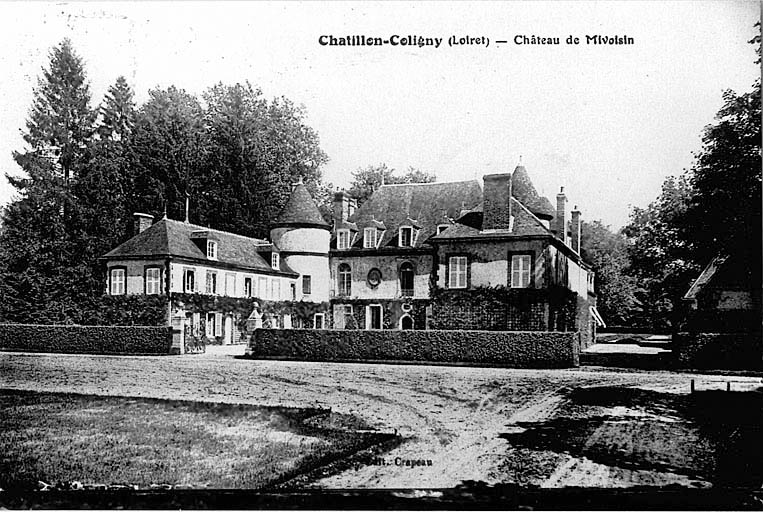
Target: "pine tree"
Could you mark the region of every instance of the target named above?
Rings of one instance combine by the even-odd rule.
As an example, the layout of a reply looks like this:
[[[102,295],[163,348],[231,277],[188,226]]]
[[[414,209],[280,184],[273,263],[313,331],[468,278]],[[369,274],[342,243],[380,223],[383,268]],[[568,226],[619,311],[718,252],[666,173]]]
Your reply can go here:
[[[98,129],[99,134],[102,139],[109,138],[116,141],[124,141],[130,136],[134,128],[135,116],[135,104],[133,99],[134,95],[124,76],[119,76],[115,84],[110,87],[107,93],[100,111],[102,118],[101,123]]]

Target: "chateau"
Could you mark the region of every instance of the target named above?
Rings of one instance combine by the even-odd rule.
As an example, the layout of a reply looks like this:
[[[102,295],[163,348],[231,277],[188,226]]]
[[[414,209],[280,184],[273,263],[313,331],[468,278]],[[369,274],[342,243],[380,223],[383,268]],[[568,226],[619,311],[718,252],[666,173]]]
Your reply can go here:
[[[556,197],[556,206],[537,193],[525,168],[521,164],[511,173],[485,175],[483,187],[477,180],[439,183],[382,185],[359,208],[347,192],[335,193],[332,224],[326,223],[304,184],[296,182],[286,205],[272,225],[270,240],[251,238],[165,218],[154,223],[151,216],[135,213],[136,235],[105,255],[108,294],[153,294],[169,296],[171,322],[189,332],[218,338],[224,343],[237,343],[245,318],[220,303],[219,310],[195,312],[185,307],[189,294],[257,299],[253,316],[271,327],[329,329],[442,329],[579,331],[581,347],[592,343],[597,323],[604,325],[595,308],[594,273],[580,256],[581,214],[576,207],[570,212],[563,188]],[[280,307],[268,314],[266,305],[279,303]]]

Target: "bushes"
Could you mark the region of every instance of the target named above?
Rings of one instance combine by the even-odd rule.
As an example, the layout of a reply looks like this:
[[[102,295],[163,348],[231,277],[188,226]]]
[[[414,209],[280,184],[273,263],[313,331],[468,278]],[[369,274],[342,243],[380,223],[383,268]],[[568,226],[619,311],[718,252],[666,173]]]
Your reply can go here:
[[[0,350],[13,351],[103,354],[169,354],[172,343],[172,329],[168,327],[111,326],[32,325],[26,324],[0,324]]]
[[[673,339],[673,352],[679,367],[705,369],[743,369],[758,370],[763,369],[763,346],[760,333],[741,332],[733,333],[696,333],[682,332],[675,335]]]
[[[341,361],[384,360],[492,364],[516,367],[564,367],[577,366],[579,361],[578,333],[568,332],[534,332],[446,331],[330,330],[287,329],[256,329],[250,343],[251,356],[255,358],[280,358],[316,361]]]

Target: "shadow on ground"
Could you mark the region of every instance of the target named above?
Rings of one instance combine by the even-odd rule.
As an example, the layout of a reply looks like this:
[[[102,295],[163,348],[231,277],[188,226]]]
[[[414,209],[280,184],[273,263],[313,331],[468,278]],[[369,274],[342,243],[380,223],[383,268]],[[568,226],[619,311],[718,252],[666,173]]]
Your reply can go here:
[[[595,387],[569,390],[567,403],[554,418],[544,422],[517,424],[525,430],[500,435],[514,447],[568,454],[577,458],[583,457],[598,463],[620,468],[675,473],[706,480],[715,486],[760,489],[763,482],[763,390],[746,392],[704,391],[680,395],[633,388],[613,387]]]

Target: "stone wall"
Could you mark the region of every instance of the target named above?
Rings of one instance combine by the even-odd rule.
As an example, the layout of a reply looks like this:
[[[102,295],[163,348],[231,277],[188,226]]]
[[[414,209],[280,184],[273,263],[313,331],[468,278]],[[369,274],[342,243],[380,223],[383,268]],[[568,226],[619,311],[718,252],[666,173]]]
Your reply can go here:
[[[259,329],[254,332],[248,351],[253,359],[282,359],[312,361],[392,361],[497,365],[521,368],[557,368],[577,366],[579,362],[579,348],[578,333],[544,332],[436,331],[375,331],[355,330]]]

